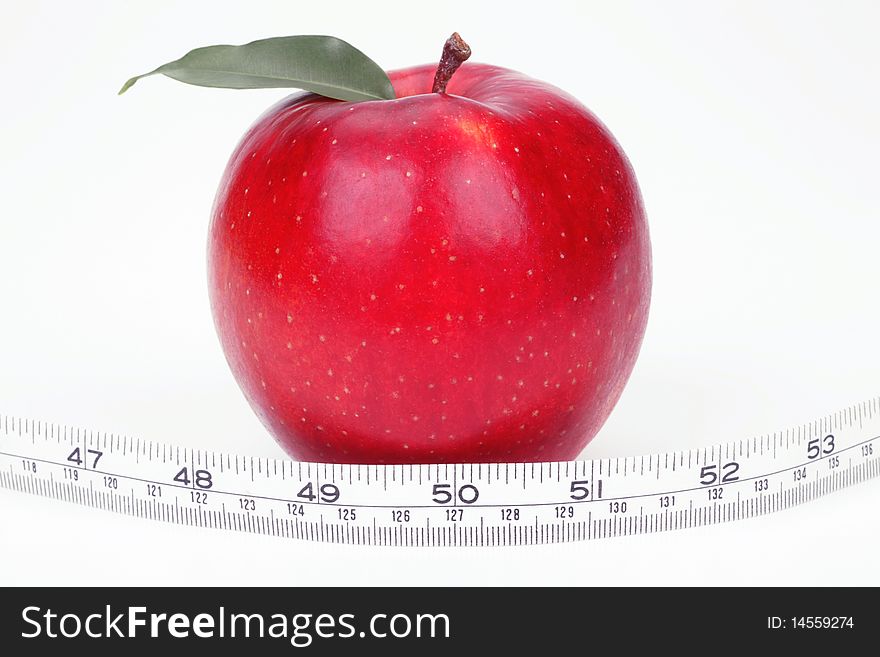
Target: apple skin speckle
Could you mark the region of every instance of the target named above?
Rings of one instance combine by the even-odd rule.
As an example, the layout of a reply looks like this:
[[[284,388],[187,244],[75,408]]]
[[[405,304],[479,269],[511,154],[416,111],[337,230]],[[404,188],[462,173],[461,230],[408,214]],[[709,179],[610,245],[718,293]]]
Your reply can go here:
[[[259,418],[290,455],[303,460],[355,463],[540,461],[574,459],[601,427],[620,395],[637,358],[648,316],[651,284],[651,256],[647,222],[633,170],[619,145],[598,119],[574,99],[552,86],[503,68],[466,62],[451,79],[446,94],[430,94],[435,66],[427,65],[390,73],[398,99],[354,104],[297,93],[276,104],[249,129],[230,159],[216,197],[209,236],[209,292],[215,324],[231,370]]]

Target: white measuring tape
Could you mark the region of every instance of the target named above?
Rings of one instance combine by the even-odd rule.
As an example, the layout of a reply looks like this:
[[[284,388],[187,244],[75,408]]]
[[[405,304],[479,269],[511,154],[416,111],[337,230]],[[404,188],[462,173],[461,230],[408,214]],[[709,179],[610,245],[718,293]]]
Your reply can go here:
[[[880,475],[880,397],[795,428],[754,439],[665,454],[568,462],[480,464],[380,465],[317,464],[215,453],[44,423],[0,416],[0,483],[2,487],[149,519],[186,525],[243,531],[290,538],[350,544],[420,546],[541,544],[658,532],[743,519],[790,507]]]

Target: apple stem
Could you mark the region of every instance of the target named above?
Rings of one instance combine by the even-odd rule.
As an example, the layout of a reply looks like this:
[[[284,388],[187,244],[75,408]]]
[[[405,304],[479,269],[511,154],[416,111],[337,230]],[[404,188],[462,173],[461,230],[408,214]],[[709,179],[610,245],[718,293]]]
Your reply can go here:
[[[471,50],[469,46],[456,31],[445,43],[440,61],[435,76],[433,84],[432,93],[446,93],[446,88],[448,83],[452,76],[462,63],[468,59],[471,55]]]

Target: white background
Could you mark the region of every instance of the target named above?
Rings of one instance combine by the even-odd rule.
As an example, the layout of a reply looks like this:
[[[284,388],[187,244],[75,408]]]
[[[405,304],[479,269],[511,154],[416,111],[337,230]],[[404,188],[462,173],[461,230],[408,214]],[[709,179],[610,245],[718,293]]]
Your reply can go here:
[[[880,394],[880,310],[878,304],[880,221],[877,181],[880,126],[878,11],[870,2],[464,2],[413,0],[394,2],[33,2],[0,4],[0,199],[0,412],[163,440],[261,455],[281,455],[237,390],[214,335],[206,294],[205,251],[209,208],[225,162],[245,128],[285,91],[205,90],[154,77],[117,98],[122,81],[199,46],[290,34],[329,33],[349,40],[389,70],[435,60],[448,33],[458,29],[473,48],[475,60],[509,66],[558,85],[579,98],[603,119],[626,149],[640,180],[652,230],[655,282],[651,319],[639,363],[617,408],[584,457],[636,454],[692,447],[781,429]],[[688,532],[544,548],[454,550],[345,548],[160,525],[0,490],[0,584],[542,584],[879,584],[880,482],[871,482],[800,508],[760,519]]]

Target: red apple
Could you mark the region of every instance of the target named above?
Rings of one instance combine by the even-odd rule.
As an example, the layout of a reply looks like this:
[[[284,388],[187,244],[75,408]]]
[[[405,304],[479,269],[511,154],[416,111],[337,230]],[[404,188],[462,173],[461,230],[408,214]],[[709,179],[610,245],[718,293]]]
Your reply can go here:
[[[562,460],[575,457],[600,428],[619,397],[636,360],[648,314],[651,281],[650,243],[641,197],[632,168],[610,132],[584,106],[557,88],[505,68],[466,63],[452,76],[445,93],[431,93],[436,66],[421,66],[389,73],[398,99],[352,103],[306,94],[291,95],[264,114],[246,134],[230,159],[216,198],[209,239],[209,283],[215,323],[232,372],[261,420],[291,456],[306,460],[369,463]]]

